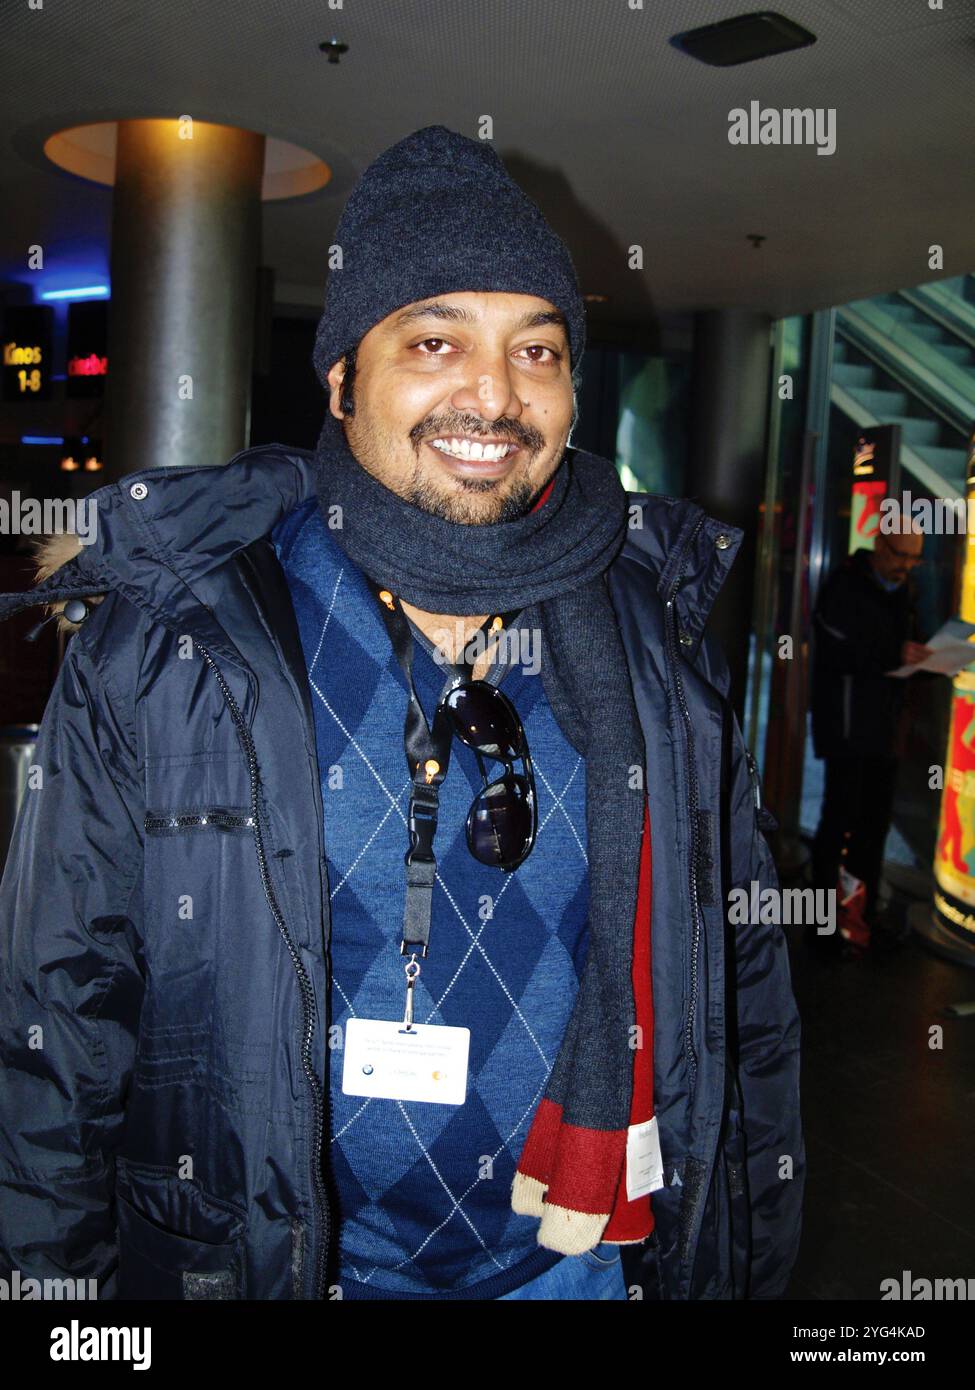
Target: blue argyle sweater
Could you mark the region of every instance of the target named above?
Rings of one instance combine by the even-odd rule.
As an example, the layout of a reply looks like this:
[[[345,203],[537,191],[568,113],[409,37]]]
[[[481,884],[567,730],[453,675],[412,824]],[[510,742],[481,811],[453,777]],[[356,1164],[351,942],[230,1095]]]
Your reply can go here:
[[[535,768],[539,828],[534,851],[510,874],[479,864],[468,851],[464,824],[470,804],[483,785],[474,752],[455,738],[441,793],[429,954],[415,988],[416,1022],[469,1027],[471,1036],[466,1102],[459,1106],[345,1096],[341,1090],[343,1051],[329,1051],[330,1167],[339,1215],[339,1275],[344,1298],[497,1298],[542,1273],[561,1257],[537,1245],[537,1219],[513,1214],[509,1201],[514,1170],[568,1022],[588,948],[584,760],[566,743],[543,692],[536,650],[527,646],[519,663],[488,672],[519,709]],[[334,1039],[351,1017],[402,1020],[405,991],[404,961],[399,952],[404,907],[409,781],[403,743],[407,687],[373,594],[361,572],[346,558],[313,498],[292,511],[276,528],[272,538],[289,585],[310,677],[323,801],[325,849],[331,912],[331,1030]],[[447,677],[427,638],[414,627],[413,683],[429,723]]]

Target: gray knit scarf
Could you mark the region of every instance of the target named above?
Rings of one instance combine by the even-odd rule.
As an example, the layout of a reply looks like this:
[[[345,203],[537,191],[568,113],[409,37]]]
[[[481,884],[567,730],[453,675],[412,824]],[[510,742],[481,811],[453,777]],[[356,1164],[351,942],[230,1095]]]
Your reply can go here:
[[[426,612],[465,616],[525,608],[524,621],[541,636],[540,671],[544,689],[563,734],[586,762],[586,815],[589,898],[589,949],[575,1005],[545,1091],[546,1113],[563,1125],[593,1132],[592,1170],[580,1187],[570,1175],[569,1216],[554,1222],[544,1203],[552,1175],[547,1171],[528,1174],[529,1196],[514,1194],[514,1209],[543,1217],[539,1242],[569,1254],[598,1244],[617,1199],[633,1092],[635,1006],[631,978],[638,879],[645,806],[645,749],[617,621],[604,574],[624,543],[628,517],[627,497],[612,462],[570,447],[554,475],[551,493],[539,508],[515,520],[489,525],[466,525],[445,520],[404,501],[368,473],[354,458],[334,417],[328,416],[315,453],[318,498],[324,512],[340,506],[341,526],[330,531],[350,560],[372,579]],[[553,1152],[557,1140],[549,1134],[545,1147]]]

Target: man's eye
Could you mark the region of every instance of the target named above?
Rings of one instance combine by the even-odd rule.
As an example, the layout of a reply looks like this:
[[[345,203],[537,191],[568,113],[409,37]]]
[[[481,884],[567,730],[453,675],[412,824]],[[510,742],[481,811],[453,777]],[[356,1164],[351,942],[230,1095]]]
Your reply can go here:
[[[563,354],[545,345],[533,344],[518,350],[520,352],[527,352],[531,354],[548,354],[547,358],[536,355],[529,359],[533,364],[542,365],[549,365],[562,359]],[[439,349],[451,346],[446,339],[431,337],[414,345],[414,349],[424,349],[421,354],[429,356],[446,355]]]
[[[561,360],[562,353],[543,345],[535,344],[519,350],[537,353],[549,353],[550,355],[548,359],[544,361],[539,357],[534,357],[530,360],[536,364],[545,365]]]

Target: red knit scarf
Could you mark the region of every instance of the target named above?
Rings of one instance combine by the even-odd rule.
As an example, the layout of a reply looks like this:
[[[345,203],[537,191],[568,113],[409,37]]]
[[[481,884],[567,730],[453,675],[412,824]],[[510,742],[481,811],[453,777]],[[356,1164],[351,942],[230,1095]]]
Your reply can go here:
[[[519,1160],[512,1188],[512,1208],[516,1213],[540,1218],[538,1243],[565,1254],[575,1254],[604,1242],[622,1244],[639,1243],[655,1228],[650,1195],[628,1200],[626,1178],[627,1130],[600,1131],[563,1124],[561,1107],[543,1098],[537,1108]],[[631,1127],[653,1118],[653,1014],[651,968],[651,925],[652,871],[649,808],[645,802],[637,903],[634,923],[631,975],[640,1045],[634,1049]]]

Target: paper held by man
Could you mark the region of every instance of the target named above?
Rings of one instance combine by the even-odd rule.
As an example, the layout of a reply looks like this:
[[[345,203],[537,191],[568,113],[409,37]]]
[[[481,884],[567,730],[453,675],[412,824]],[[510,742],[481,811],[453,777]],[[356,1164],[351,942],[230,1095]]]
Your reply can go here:
[[[916,663],[903,665],[885,674],[892,677],[906,678],[921,670],[953,676],[975,663],[975,644],[968,639],[975,634],[975,625],[956,618],[951,618],[925,644],[931,651],[931,655]]]

